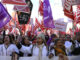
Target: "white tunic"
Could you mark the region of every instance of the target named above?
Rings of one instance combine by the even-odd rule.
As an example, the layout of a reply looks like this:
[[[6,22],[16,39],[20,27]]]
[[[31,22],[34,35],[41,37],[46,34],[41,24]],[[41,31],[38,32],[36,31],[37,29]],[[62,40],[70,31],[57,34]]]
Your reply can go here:
[[[33,49],[33,56],[39,56],[39,47],[38,46],[34,46]],[[46,46],[44,45],[43,44],[42,51],[42,56],[47,56],[48,51],[47,50]]]
[[[22,45],[21,49],[19,50],[24,53],[24,56],[28,56],[26,55],[31,54],[32,45],[28,46],[26,46]]]
[[[11,56],[13,52],[19,53],[19,51],[17,47],[15,46],[17,45],[11,44],[9,45],[7,49],[3,43],[0,48],[1,55],[0,53],[0,55],[3,56]]]

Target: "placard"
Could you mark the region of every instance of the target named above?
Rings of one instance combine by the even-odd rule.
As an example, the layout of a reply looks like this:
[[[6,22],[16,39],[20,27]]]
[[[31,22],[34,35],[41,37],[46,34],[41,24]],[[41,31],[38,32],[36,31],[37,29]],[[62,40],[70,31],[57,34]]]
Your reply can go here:
[[[63,32],[66,32],[67,24],[66,22],[58,20],[55,20],[54,22],[55,28],[52,28]]]

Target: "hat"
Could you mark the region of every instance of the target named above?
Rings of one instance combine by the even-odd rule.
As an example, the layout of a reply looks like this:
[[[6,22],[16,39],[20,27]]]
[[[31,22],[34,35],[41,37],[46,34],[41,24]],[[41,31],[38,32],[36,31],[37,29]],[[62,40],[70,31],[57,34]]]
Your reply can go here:
[[[41,39],[45,40],[45,36],[44,33],[40,33],[37,37],[38,38],[43,38]]]

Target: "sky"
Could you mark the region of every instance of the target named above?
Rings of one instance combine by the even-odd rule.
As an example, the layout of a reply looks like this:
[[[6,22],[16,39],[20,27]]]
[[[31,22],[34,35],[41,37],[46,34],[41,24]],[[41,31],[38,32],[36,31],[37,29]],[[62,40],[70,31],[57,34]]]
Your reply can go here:
[[[70,25],[67,27],[72,27],[72,22],[73,21],[65,16],[64,15],[62,4],[62,0],[49,0],[50,2],[51,7],[52,11],[53,20],[54,20],[64,19],[65,22],[71,21],[71,22],[67,24]],[[39,22],[40,20],[41,22],[42,18],[38,13],[39,5],[39,0],[31,0],[33,4],[33,7],[31,17],[33,20],[35,24],[35,18],[38,18]],[[6,6],[10,15],[12,16],[12,12],[14,12],[13,8],[14,6],[15,5],[8,4],[4,5]],[[0,0],[0,1],[1,1],[2,0]]]

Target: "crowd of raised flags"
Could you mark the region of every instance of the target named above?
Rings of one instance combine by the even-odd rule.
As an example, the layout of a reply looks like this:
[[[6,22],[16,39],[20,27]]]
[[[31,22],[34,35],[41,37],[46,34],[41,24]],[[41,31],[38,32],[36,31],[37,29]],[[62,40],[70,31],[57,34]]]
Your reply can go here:
[[[42,55],[43,56],[46,56],[50,58],[48,59],[54,58],[52,57],[57,56],[60,58],[58,59],[68,60],[68,57],[66,56],[71,56],[80,55],[80,28],[76,27],[77,23],[79,24],[80,22],[80,10],[79,12],[80,8],[79,3],[77,2],[78,0],[75,1],[76,0],[64,0],[64,1],[62,0],[63,5],[64,5],[63,7],[64,15],[71,19],[73,22],[73,29],[69,29],[69,31],[70,33],[67,32],[67,33],[60,29],[64,29],[65,31],[67,23],[62,22],[62,23],[60,23],[61,21],[60,20],[56,22],[56,25],[54,22],[54,18],[52,14],[52,11],[49,0],[39,0],[39,8],[38,13],[39,11],[40,16],[42,16],[42,19],[41,24],[38,20],[38,18],[35,18],[35,26],[33,23],[33,19],[30,18],[32,12],[33,6],[33,2],[32,4],[31,0],[1,0],[0,5],[0,33],[1,31],[0,38],[0,56],[9,56],[16,57],[15,60],[17,57],[17,60],[19,56],[23,57],[34,56],[38,56],[39,58],[39,60],[41,60]],[[14,6],[15,13],[14,11],[13,15],[15,16],[10,16],[10,15],[7,10],[7,7],[4,6],[7,4],[13,4]],[[73,11],[73,7],[76,3],[77,7],[77,10],[75,14]],[[6,31],[9,30],[9,31],[6,35]],[[12,58],[13,60],[15,59],[13,58]],[[59,29],[54,29],[57,28]],[[74,5],[73,3],[74,2]]]
[[[5,25],[5,26],[9,25],[7,26],[11,25],[9,26],[14,25],[15,27],[18,26],[18,28],[21,26],[25,25],[25,27],[27,23],[28,25],[31,19],[30,17],[33,6],[32,2],[29,0],[11,0],[7,1],[5,0],[1,0],[1,5],[6,4],[10,4],[14,5],[14,10],[17,12],[13,14],[15,14],[15,16],[12,16],[12,20],[11,17],[9,14],[6,9],[7,8],[2,7],[6,10],[7,15],[9,15],[10,17],[7,17],[6,15],[5,22],[5,23],[9,23]],[[39,5],[40,3],[39,7],[39,11],[38,11],[43,18],[42,17],[42,22],[40,23],[41,22],[37,22],[39,21],[35,19],[35,24],[34,26],[32,23],[31,28],[32,26],[33,25],[34,27],[33,31],[36,31],[34,30],[38,29],[38,27],[42,30],[46,29],[50,30],[50,28],[55,29],[56,29],[57,26],[54,22],[54,18],[52,14],[52,11],[49,0],[47,1],[43,0],[45,1],[39,0]],[[78,3],[74,0],[63,0],[65,1],[62,0],[62,2],[63,4],[61,5],[65,5],[63,7],[64,15],[68,17],[69,18],[70,18],[74,21],[76,21],[72,23],[74,24],[75,22],[76,24],[79,23],[79,3],[77,6],[77,11],[74,15],[73,8],[74,5],[73,2]],[[3,17],[1,17],[1,21],[2,20],[5,21],[4,20],[3,20],[5,16],[3,14]],[[4,27],[4,23],[2,25],[1,23],[1,28]],[[24,29],[22,29],[26,31],[26,29],[29,30],[31,29],[26,28]],[[8,28],[10,31],[10,28],[14,27],[13,26]],[[11,18],[7,20],[6,21],[7,18]],[[58,26],[59,29],[57,30],[61,30],[60,29]],[[11,20],[10,22],[8,21]],[[16,23],[15,21],[16,19]],[[29,1],[31,2],[28,2]]]

